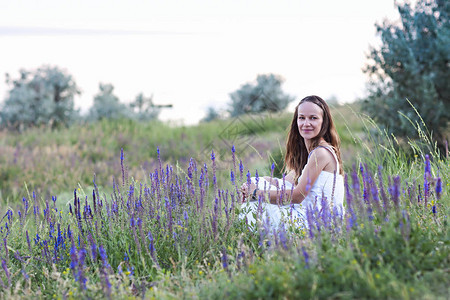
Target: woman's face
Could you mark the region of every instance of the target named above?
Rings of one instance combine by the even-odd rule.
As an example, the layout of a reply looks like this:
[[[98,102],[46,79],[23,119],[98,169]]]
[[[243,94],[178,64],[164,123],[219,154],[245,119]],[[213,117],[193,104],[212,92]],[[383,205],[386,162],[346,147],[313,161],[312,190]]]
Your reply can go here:
[[[318,136],[322,126],[323,120],[323,112],[321,108],[317,105],[311,102],[304,102],[299,105],[297,113],[298,113],[297,123],[299,132],[302,137],[306,140],[310,140]]]

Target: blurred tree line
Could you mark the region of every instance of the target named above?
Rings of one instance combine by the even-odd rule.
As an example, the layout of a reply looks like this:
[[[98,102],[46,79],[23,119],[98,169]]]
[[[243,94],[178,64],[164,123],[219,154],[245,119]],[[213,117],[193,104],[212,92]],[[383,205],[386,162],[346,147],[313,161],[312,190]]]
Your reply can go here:
[[[44,66],[35,70],[20,70],[19,78],[13,79],[6,73],[6,82],[10,87],[8,95],[1,106],[0,115],[0,127],[21,131],[27,128],[37,126],[47,126],[54,128],[61,126],[67,127],[78,121],[97,121],[103,119],[120,119],[124,118],[142,121],[156,120],[163,106],[153,104],[153,96],[145,97],[141,92],[131,103],[125,104],[120,102],[119,98],[113,93],[114,88],[112,84],[99,84],[99,92],[94,98],[93,104],[86,115],[82,116],[74,105],[74,97],[81,92],[72,76],[65,71],[56,67]]]
[[[410,3],[396,4],[401,20],[392,22],[387,20],[382,23],[376,25],[378,35],[380,35],[382,43],[380,48],[371,48],[368,56],[369,62],[363,71],[371,77],[368,86],[369,97],[365,98],[363,107],[380,125],[384,125],[387,130],[400,137],[417,138],[419,134],[419,129],[423,132],[427,129],[437,143],[440,149],[445,151],[445,144],[448,137],[450,114],[450,24],[449,20],[450,10],[450,2],[445,0],[418,0],[414,8]]]
[[[450,2],[443,0],[418,0],[414,6],[408,3],[396,4],[400,15],[400,21],[385,21],[381,24],[376,24],[377,31],[381,38],[380,48],[371,47],[364,71],[369,76],[368,95],[363,101],[363,107],[375,120],[378,124],[399,137],[417,138],[420,130],[425,130],[424,125],[442,150],[448,137],[450,114],[450,24],[449,20]],[[33,126],[47,125],[53,127],[68,126],[77,120],[95,121],[105,118],[128,118],[138,120],[156,120],[161,108],[153,104],[153,97],[146,97],[142,94],[137,95],[133,102],[126,104],[120,102],[111,84],[100,84],[98,93],[94,98],[94,102],[87,115],[82,118],[74,106],[74,97],[81,92],[70,74],[55,67],[43,67],[33,71],[20,70],[20,77],[13,80],[7,76],[6,83],[12,87],[0,110],[0,126],[16,129],[21,129]],[[282,91],[283,77],[273,74],[259,74],[255,81],[244,84],[230,95],[229,108],[224,113],[209,106],[204,122],[226,117],[235,117],[249,113],[276,112],[284,110],[294,98]]]

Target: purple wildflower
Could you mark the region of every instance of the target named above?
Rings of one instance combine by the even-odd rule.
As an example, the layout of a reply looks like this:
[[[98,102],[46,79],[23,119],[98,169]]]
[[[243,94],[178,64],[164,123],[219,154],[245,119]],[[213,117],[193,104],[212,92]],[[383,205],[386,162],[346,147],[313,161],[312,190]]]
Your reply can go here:
[[[78,263],[78,258],[76,248],[74,242],[71,247],[70,254],[71,259],[70,268],[74,274],[75,276],[75,270],[76,266]]]
[[[305,249],[306,248],[302,247],[302,251],[305,261],[305,268],[308,268],[309,266],[309,255]]]
[[[436,197],[439,201],[442,191],[442,181],[440,177],[439,176],[436,180],[436,185],[435,189],[436,193]]]
[[[148,235],[149,241],[149,247],[150,253],[153,257],[154,249],[154,240],[152,235],[150,231],[149,231]]]
[[[85,262],[86,255],[86,251],[83,247],[79,252],[78,255],[78,269],[77,278],[83,290],[87,289],[86,288],[86,282],[87,280],[85,276],[83,271]]]
[[[227,269],[228,267],[228,260],[227,253],[225,247],[223,247],[222,252],[222,265],[224,269]]]
[[[399,204],[400,188],[400,176],[396,176],[395,178],[394,176],[394,184],[392,188],[392,193],[391,195],[394,203],[397,208]]]
[[[123,163],[124,159],[124,152],[122,147],[121,150],[121,166],[122,174],[122,178],[123,182],[122,180],[123,186],[125,183],[125,172]]]
[[[240,162],[239,166],[240,174],[240,180],[242,180],[244,171],[244,167],[241,159]]]
[[[287,247],[287,243],[286,234],[284,223],[281,227],[281,228],[279,232],[279,236],[281,244],[286,251]]]
[[[11,279],[9,271],[7,267],[6,261],[3,258],[2,261],[2,267],[4,271],[8,281],[8,286],[11,286]]]
[[[428,154],[426,155],[425,156],[425,171],[424,169],[425,176],[431,175],[431,167],[430,158]]]
[[[109,268],[109,265],[107,259],[107,255],[105,250],[101,244],[99,247],[99,253],[102,260],[103,266],[105,268]]]

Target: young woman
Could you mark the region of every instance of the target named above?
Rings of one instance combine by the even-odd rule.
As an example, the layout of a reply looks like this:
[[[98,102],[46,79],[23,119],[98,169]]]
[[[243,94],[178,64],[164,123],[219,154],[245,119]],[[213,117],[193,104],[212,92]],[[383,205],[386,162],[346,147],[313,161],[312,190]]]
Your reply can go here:
[[[282,222],[289,220],[298,226],[306,226],[306,215],[307,209],[316,210],[320,213],[325,202],[336,213],[343,214],[344,186],[342,165],[340,155],[340,141],[330,113],[329,107],[324,100],[317,96],[308,96],[301,100],[296,107],[287,140],[285,162],[285,169],[288,173],[283,180],[275,178],[265,177],[259,179],[256,186],[256,179],[252,178],[251,184],[245,183],[241,186],[242,197],[247,200],[242,206],[241,218],[247,218],[248,223],[255,223],[254,212],[263,211],[262,222],[269,218],[270,226],[276,230]],[[261,198],[269,201],[257,201]]]

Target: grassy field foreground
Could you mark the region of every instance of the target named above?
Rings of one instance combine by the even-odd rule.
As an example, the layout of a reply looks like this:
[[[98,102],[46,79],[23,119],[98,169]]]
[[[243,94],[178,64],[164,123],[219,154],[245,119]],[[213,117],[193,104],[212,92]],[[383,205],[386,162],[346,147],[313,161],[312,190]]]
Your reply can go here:
[[[33,151],[28,145],[41,145],[47,141],[49,148],[60,154],[62,145],[71,140],[78,148],[71,166],[98,162],[95,180],[82,167],[76,173],[90,178],[73,182],[70,165],[63,167],[54,161],[66,161],[55,154],[53,161],[38,163],[43,152],[34,153],[26,158],[20,155],[6,156],[5,160],[29,161],[36,169],[27,169],[37,177],[45,177],[53,172],[56,179],[51,187],[61,191],[72,186],[69,200],[58,198],[41,182],[42,190],[30,189],[24,192],[19,186],[16,191],[2,186],[1,245],[0,298],[73,298],[217,299],[250,299],[267,298],[308,299],[337,298],[446,299],[449,294],[449,263],[450,243],[448,232],[450,161],[412,142],[410,154],[394,148],[395,139],[377,137],[377,145],[369,135],[362,136],[364,124],[348,134],[340,132],[343,139],[355,144],[345,144],[343,149],[353,149],[352,156],[346,159],[346,213],[342,216],[330,206],[320,211],[308,210],[308,227],[298,228],[289,225],[272,232],[267,231],[267,220],[260,218],[257,226],[250,226],[238,218],[240,201],[237,190],[250,174],[270,172],[270,161],[278,147],[276,143],[263,143],[269,136],[272,141],[285,134],[285,125],[275,118],[264,132],[244,126],[250,138],[251,151],[240,151],[238,147],[225,147],[226,139],[214,140],[214,136],[228,123],[205,124],[200,140],[198,129],[183,128],[184,136],[169,136],[175,133],[160,125],[138,129],[134,125],[101,123],[108,128],[118,126],[123,134],[114,139],[95,139],[103,132],[96,127],[78,128],[78,134],[69,130],[62,134],[46,132],[38,138],[26,134],[20,137],[3,136],[10,146]],[[99,155],[108,155],[102,149],[114,148],[118,151],[113,163],[106,163],[102,158],[94,159],[90,150],[97,148]],[[220,149],[209,150],[208,132]],[[182,139],[187,140],[185,149],[177,147]],[[149,161],[138,166],[134,162],[144,158]],[[190,150],[196,154],[196,158],[188,159]],[[174,139],[178,140],[176,146],[169,143]]]

